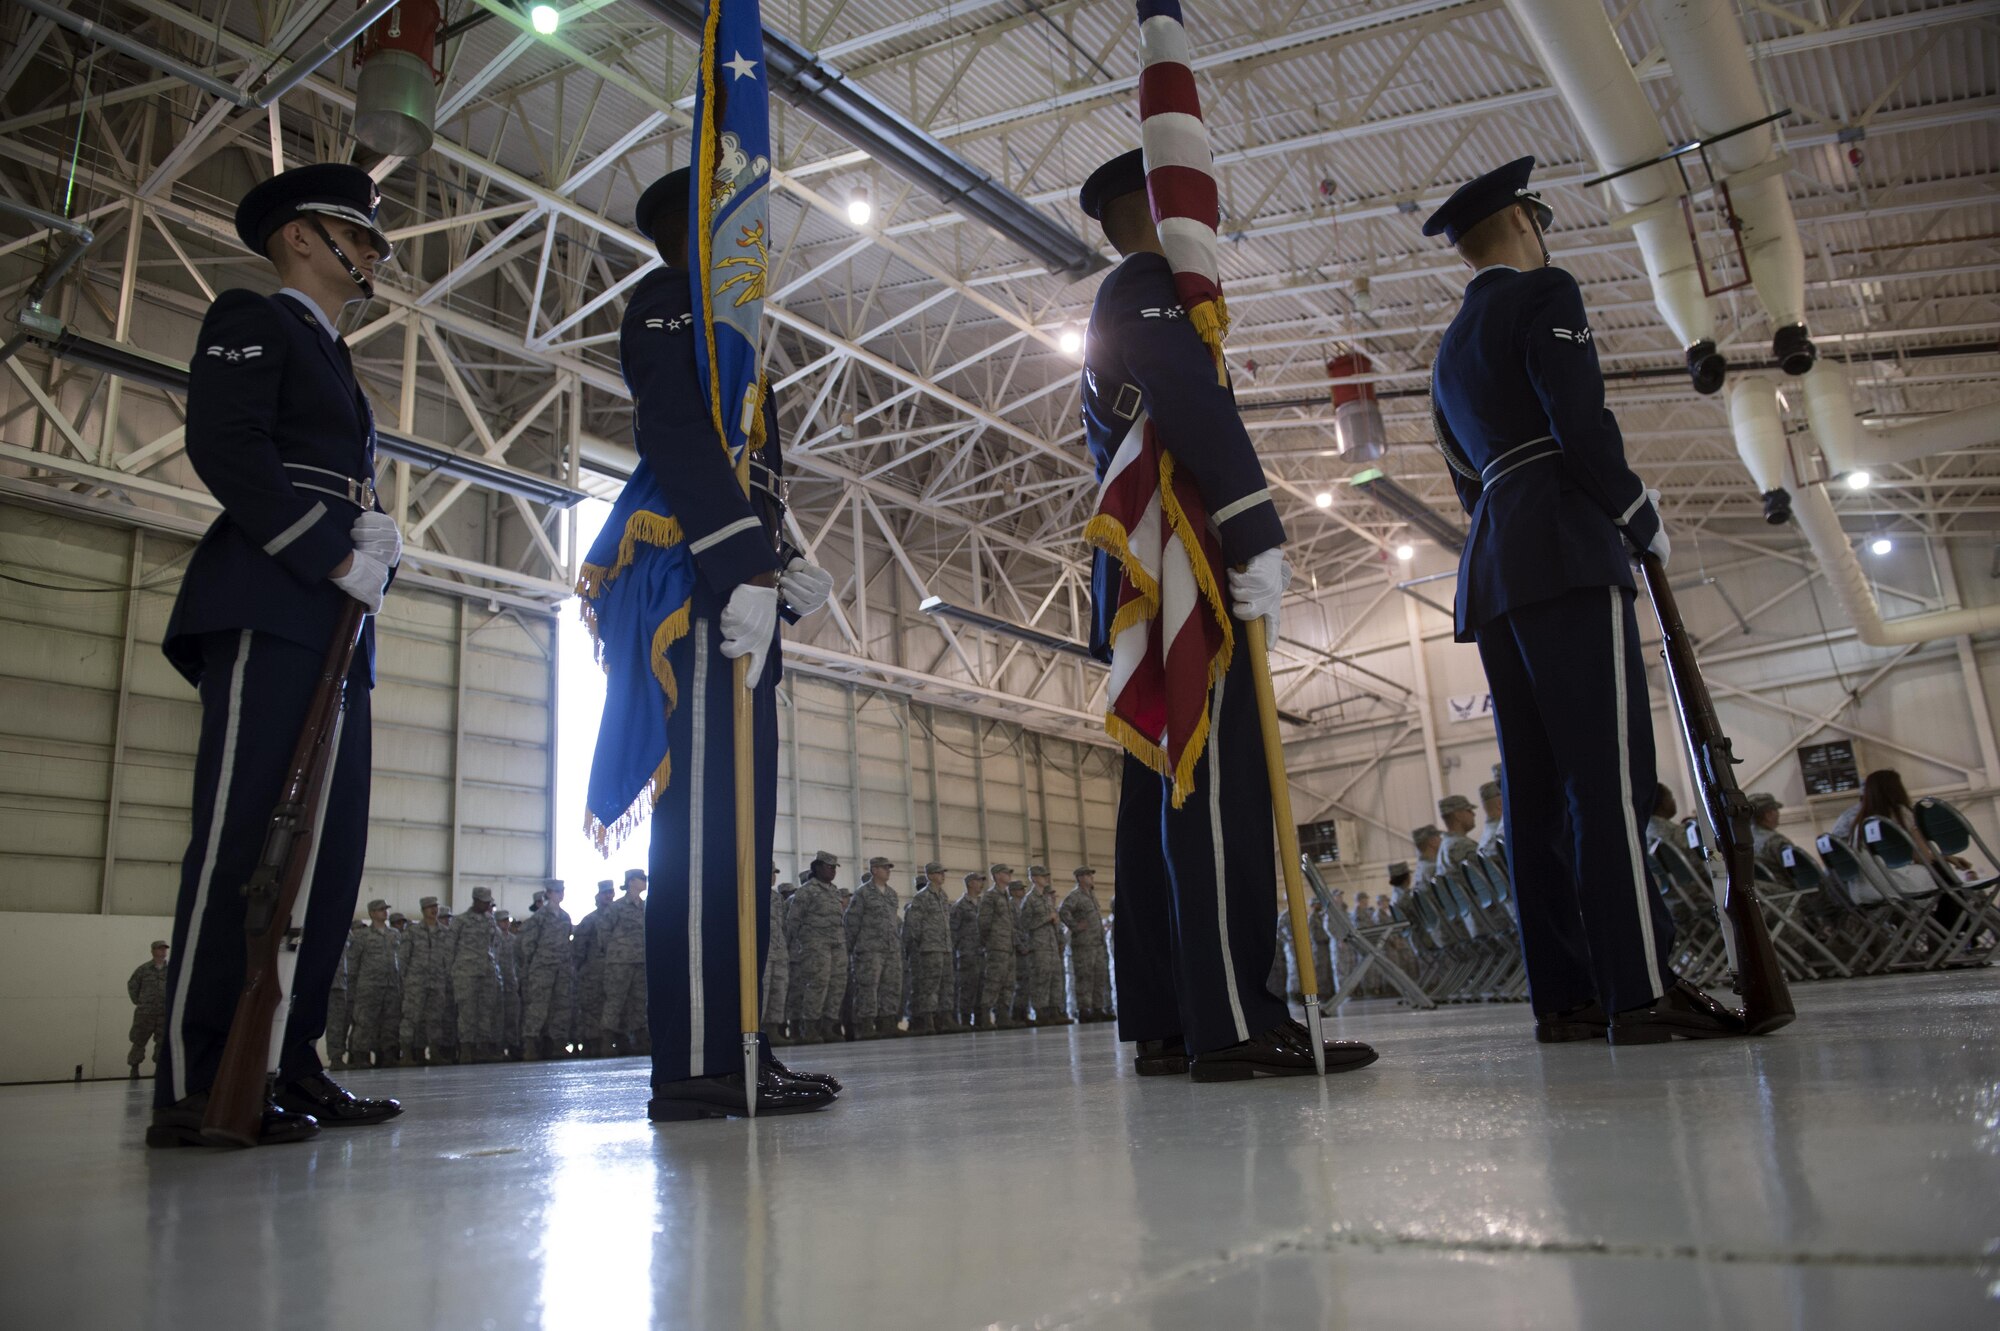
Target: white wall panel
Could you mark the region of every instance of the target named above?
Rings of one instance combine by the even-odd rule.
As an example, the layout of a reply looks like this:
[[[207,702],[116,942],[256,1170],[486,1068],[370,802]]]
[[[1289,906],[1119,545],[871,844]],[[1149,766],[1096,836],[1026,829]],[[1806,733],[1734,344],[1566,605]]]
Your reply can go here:
[[[192,764],[200,718],[197,694],[160,655],[159,643],[190,542],[0,503],[0,723],[0,910],[148,916],[171,914],[186,840]],[[521,910],[548,871],[549,747],[552,621],[424,590],[396,588],[378,619],[370,843],[362,897],[381,895],[413,913],[422,894],[464,900],[475,881],[491,884],[505,904]],[[139,592],[130,592],[136,547]]]

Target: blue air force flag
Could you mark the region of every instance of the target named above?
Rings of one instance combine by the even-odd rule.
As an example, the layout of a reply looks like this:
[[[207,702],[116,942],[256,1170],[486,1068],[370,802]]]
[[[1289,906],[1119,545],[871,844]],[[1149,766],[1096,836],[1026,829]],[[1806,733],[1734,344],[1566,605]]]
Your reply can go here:
[[[748,450],[762,442],[760,322],[766,283],[770,172],[769,91],[758,0],[710,0],[705,26],[694,118],[689,236],[698,369],[718,432],[746,483]]]

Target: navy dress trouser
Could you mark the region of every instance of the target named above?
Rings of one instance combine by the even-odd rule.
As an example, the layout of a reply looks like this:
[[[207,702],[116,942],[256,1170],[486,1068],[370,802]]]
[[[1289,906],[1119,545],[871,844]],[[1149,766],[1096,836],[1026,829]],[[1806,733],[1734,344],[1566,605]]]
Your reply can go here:
[[[282,787],[326,653],[273,636],[244,630],[200,635],[202,724],[194,774],[192,834],[183,863],[169,963],[167,1037],[158,1065],[154,1102],[161,1107],[209,1088],[215,1077],[242,986],[245,966],[244,901],[241,890],[257,865],[270,815]],[[295,960],[290,1009],[279,1057],[279,1079],[289,1081],[322,1070],[315,1043],[325,1031],[330,992],[355,909],[366,851],[372,762],[369,665],[358,651],[346,690],[346,708],[318,822],[308,898]]]
[[[1508,611],[1475,631],[1492,696],[1504,773],[1505,839],[1533,1010],[1539,1015],[1565,1011],[1596,1000],[1613,1013],[1652,1003],[1669,981],[1674,925],[1644,866],[1644,829],[1657,786],[1652,718],[1632,591],[1615,586],[1586,588]]]
[[[1210,736],[1190,795],[1178,811],[1170,806],[1170,782],[1133,757],[1126,757],[1115,838],[1117,907],[1113,922],[1119,1035],[1125,1041],[1183,1038],[1190,1053],[1201,1054],[1238,1044],[1275,1027],[1290,1015],[1286,1004],[1266,990],[1275,947],[1271,915],[1277,880],[1272,811],[1245,629],[1233,620],[1237,646],[1229,669],[1212,691]]]
[[[667,725],[671,770],[653,812],[645,939],[653,1085],[741,1072],[743,1026],[739,1009],[734,731],[735,662],[721,654],[720,601],[703,586],[694,594],[689,632],[667,650],[679,695]],[[761,995],[762,963],[768,950],[769,908],[768,868],[772,858],[777,794],[777,642],[753,695],[755,774],[756,955]]]

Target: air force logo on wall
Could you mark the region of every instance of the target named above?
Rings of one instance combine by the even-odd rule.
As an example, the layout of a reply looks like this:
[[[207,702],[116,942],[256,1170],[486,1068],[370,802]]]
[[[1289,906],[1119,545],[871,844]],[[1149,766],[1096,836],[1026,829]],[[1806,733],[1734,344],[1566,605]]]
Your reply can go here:
[[[1491,692],[1471,695],[1448,697],[1450,719],[1455,723],[1477,721],[1491,716],[1494,711]]]

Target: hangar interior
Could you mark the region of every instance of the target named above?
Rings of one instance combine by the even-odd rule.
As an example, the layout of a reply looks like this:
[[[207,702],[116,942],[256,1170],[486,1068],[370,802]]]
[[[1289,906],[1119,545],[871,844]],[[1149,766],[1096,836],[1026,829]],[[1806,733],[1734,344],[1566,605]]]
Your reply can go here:
[[[2000,190],[2000,6],[1981,0],[1220,0],[1186,14],[1221,194],[1231,376],[1285,522],[1296,576],[1272,658],[1297,821],[1333,825],[1329,884],[1373,891],[1445,795],[1472,795],[1498,759],[1477,651],[1452,639],[1451,582],[1466,521],[1433,438],[1429,367],[1467,273],[1420,223],[1459,183],[1527,152],[1555,217],[1548,248],[1580,282],[1630,461],[1663,498],[1675,586],[1748,789],[1777,795],[1785,834],[1808,846],[1855,797],[1809,786],[1801,749],[1848,740],[1858,771],[1892,766],[2000,845]],[[583,811],[560,783],[563,690],[592,660],[562,645],[581,553],[636,461],[616,339],[627,293],[658,260],[631,217],[643,185],[686,159],[696,55],[685,0],[574,0],[551,32],[508,0],[448,0],[436,60],[434,130],[399,154],[356,145],[365,70],[348,41],[389,6],[318,0],[16,0],[0,20],[0,792],[0,1083],[122,1076],[125,972],[172,914],[200,709],[158,648],[182,566],[217,507],[186,459],[181,389],[205,306],[226,287],[275,285],[233,236],[234,201],[283,166],[353,159],[377,178],[396,259],[341,324],[384,435],[380,486],[407,547],[383,615],[367,898],[462,904],[481,885],[513,909],[578,855]],[[827,611],[785,631],[777,849],[787,875],[815,851],[949,865],[1097,863],[1110,890],[1119,757],[1102,726],[1106,672],[1082,655],[1091,595],[1083,526],[1098,498],[1078,419],[1079,349],[1108,249],[1075,197],[1093,167],[1137,143],[1138,42],[1130,5],[1090,0],[772,0],[763,22],[822,73],[822,91],[776,101],[765,364],[779,397],[793,539],[836,578]],[[1954,1187],[1931,1197],[1948,1215],[1887,1265],[1958,1325],[1994,1209]],[[1940,1027],[1986,1048],[1939,1099],[1989,1116],[1978,1146],[1948,1108],[1925,1128],[1976,1177],[1992,1177],[1992,1018],[1971,975],[1939,999]],[[949,1305],[966,1324],[1177,1325],[1167,1303],[1092,1292],[1083,1281],[1045,1304],[1002,1295]],[[868,105],[972,167],[986,194],[870,153]],[[1307,1204],[1294,1248],[1248,1220],[1234,1239],[1274,1263],[1372,1243],[1366,1224],[1330,1239]],[[1696,787],[1656,659],[1650,677],[1661,777],[1691,809]],[[1838,1317],[1843,1273],[1817,1288],[1706,1293],[1718,1326],[1761,1298]],[[1684,350],[1706,338],[1732,367],[1721,392],[1697,392]],[[1759,1248],[1770,1271],[1805,1271],[1806,1225]],[[773,1292],[770,1307],[711,1302],[747,1324],[808,1324]],[[1211,1293],[1244,1276],[1235,1258],[1167,1276]],[[1818,354],[1808,374],[1786,364],[1785,330],[1803,323]],[[1463,1013],[1384,1017],[1419,1043]],[[1326,1111],[1368,1141],[1366,1100]],[[1625,1306],[1580,1296],[1559,1321]],[[1063,1082],[1041,1053],[1024,1075]],[[1765,521],[1781,488],[1792,520]]]

